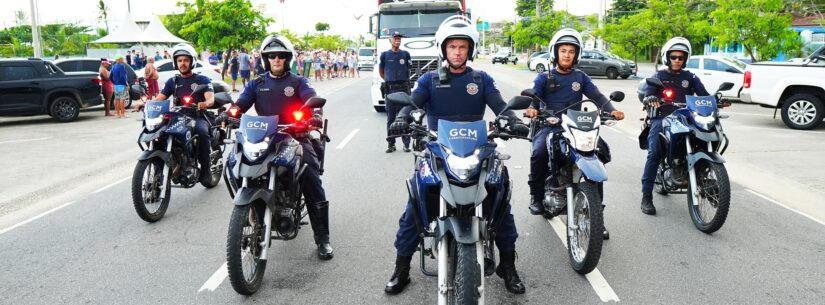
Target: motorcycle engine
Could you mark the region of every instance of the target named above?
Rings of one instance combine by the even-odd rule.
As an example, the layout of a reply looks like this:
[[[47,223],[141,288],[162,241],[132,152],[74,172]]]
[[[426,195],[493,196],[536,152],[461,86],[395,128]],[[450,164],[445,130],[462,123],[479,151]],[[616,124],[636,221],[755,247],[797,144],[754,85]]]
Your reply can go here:
[[[298,227],[295,221],[293,216],[294,210],[290,208],[282,208],[276,215],[273,225],[276,231],[281,235],[285,237],[291,236],[297,233]]]
[[[671,181],[675,186],[682,187],[686,187],[689,181],[687,170],[687,166],[681,162],[676,162],[675,166],[668,169],[664,172],[664,176],[666,181]]]

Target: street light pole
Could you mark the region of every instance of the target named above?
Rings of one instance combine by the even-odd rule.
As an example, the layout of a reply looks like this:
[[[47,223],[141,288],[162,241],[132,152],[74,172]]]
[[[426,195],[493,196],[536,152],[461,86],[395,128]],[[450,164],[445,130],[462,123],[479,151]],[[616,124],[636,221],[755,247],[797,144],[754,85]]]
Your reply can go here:
[[[37,18],[38,14],[37,8],[35,0],[30,0],[31,11],[32,29],[32,44],[34,55],[33,53],[34,57],[43,58],[43,52],[41,42],[41,36],[38,22]]]

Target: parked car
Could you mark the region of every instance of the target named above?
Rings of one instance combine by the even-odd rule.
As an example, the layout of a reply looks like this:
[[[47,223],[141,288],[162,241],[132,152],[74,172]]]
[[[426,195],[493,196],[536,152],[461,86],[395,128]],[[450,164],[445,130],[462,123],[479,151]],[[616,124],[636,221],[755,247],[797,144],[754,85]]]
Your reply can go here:
[[[33,58],[29,59],[0,59],[0,116],[21,116],[47,114],[62,122],[74,121],[79,115],[80,109],[102,104],[101,83],[98,73],[86,72],[65,72],[51,62],[40,59]]]
[[[812,129],[819,126],[825,116],[825,73],[825,45],[818,50],[814,52],[803,62],[762,62],[750,64],[745,68],[743,86],[740,96],[743,102],[754,103],[770,108],[781,109],[781,116],[784,123],[792,129]]]
[[[536,69],[536,64],[533,62],[535,61],[540,57],[538,56],[548,55],[543,58],[548,58],[549,54],[546,53],[548,52],[540,51],[539,52],[535,52],[531,53],[529,59],[527,59],[527,69],[531,69],[529,70],[532,71]],[[545,70],[548,68],[547,64],[544,65]]]
[[[193,72],[207,76],[211,79],[215,88],[215,92],[224,92],[222,91],[218,91],[216,83],[223,83],[220,73],[220,69],[217,65],[212,65],[207,62],[196,60],[193,68]],[[154,66],[157,68],[159,77],[158,81],[159,89],[163,89],[167,80],[171,78],[179,72],[173,68],[171,59],[163,59],[161,60],[155,61]],[[135,71],[139,75],[144,75],[143,69]]]
[[[503,49],[498,52],[492,57],[492,62],[494,65],[497,61],[498,62],[505,64],[508,62],[512,62],[513,64],[517,64],[518,58],[507,49]]]
[[[549,69],[553,65],[550,61],[550,54],[545,52],[537,56],[531,58],[528,62],[528,66],[529,70],[534,71],[538,73],[542,73]]]
[[[579,60],[578,69],[584,72],[590,76],[605,76],[611,79],[615,79],[619,77],[626,79],[632,75],[636,75],[636,69],[635,65],[626,60],[613,58],[607,52],[598,50],[584,50]]]
[[[81,71],[98,73],[100,64],[100,58],[73,58],[69,59],[61,59],[54,62],[59,68],[65,72],[79,72]],[[124,64],[127,75],[127,82],[130,84],[141,84],[142,86],[146,86],[145,81],[141,81],[141,77],[138,77],[134,69],[129,65]],[[130,108],[133,100],[139,100],[141,97],[130,90],[130,100],[125,101],[125,107]],[[110,71],[113,66],[112,64],[108,69]]]
[[[369,70],[373,70],[376,63],[376,49],[371,47],[362,47],[358,49],[357,60],[357,69],[360,70],[365,69]]]
[[[734,83],[734,87],[726,91],[722,91],[723,96],[738,97],[742,87],[743,81],[743,77],[746,66],[744,62],[731,58],[722,56],[704,55],[699,55],[695,56],[691,56],[686,65],[686,70],[690,71],[698,77],[709,92],[717,89],[722,83],[727,82]]]

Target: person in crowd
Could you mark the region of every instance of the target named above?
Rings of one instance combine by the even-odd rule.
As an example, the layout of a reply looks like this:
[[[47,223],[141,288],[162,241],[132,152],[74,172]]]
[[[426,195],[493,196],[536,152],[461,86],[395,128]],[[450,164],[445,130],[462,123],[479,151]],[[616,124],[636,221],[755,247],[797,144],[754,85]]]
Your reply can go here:
[[[144,77],[146,81],[149,92],[149,96],[153,98],[159,94],[158,81],[159,76],[157,68],[154,66],[155,60],[154,58],[149,58],[148,63],[144,69]]]
[[[101,83],[102,91],[104,98],[104,104],[105,116],[113,116],[110,110],[112,100],[114,92],[114,85],[111,79],[111,74],[109,70],[111,66],[111,62],[105,58],[101,58],[101,64],[98,71],[101,79]]]
[[[111,70],[110,77],[114,86],[115,111],[118,118],[126,118],[125,107],[125,100],[130,98],[128,83],[128,78],[125,65],[126,65],[124,56],[120,55],[115,56],[116,63]]]

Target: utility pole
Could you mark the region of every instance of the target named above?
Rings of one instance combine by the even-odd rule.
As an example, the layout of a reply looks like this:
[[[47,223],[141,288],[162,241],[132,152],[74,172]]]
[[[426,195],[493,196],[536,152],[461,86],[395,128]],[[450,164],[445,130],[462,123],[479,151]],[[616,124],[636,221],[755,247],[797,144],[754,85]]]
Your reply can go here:
[[[37,6],[35,0],[30,0],[31,11],[32,29],[32,42],[34,57],[43,58],[43,51],[41,43],[41,36],[39,28],[38,20],[37,16],[38,16]]]
[[[127,9],[130,14],[131,12],[131,7],[130,0],[127,0]]]

